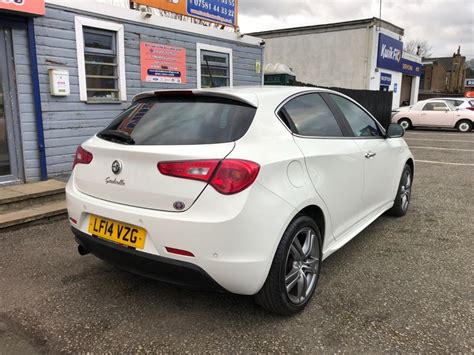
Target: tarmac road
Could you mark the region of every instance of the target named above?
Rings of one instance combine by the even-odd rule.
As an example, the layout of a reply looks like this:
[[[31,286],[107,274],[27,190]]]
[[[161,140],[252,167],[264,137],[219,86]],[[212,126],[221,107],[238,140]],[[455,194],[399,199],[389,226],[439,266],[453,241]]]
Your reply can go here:
[[[253,303],[252,298],[225,294],[190,291],[129,274],[110,266],[91,256],[79,257],[66,220],[0,233],[0,353],[119,352],[293,352],[457,352],[466,353],[474,351],[473,330],[474,190],[474,134],[421,130],[408,132],[406,137],[417,159],[413,200],[408,215],[400,220],[383,216],[341,250],[325,261],[317,294],[304,312],[289,319],[266,313]]]

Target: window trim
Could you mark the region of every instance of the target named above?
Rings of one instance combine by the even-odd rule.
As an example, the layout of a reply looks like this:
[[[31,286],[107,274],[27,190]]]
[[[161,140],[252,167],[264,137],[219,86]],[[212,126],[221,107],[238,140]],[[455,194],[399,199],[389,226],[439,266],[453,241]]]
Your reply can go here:
[[[196,43],[196,55],[197,63],[196,67],[197,71],[197,88],[202,90],[202,79],[201,75],[202,70],[201,68],[202,64],[201,57],[201,51],[208,51],[220,53],[229,55],[229,87],[232,88],[234,87],[233,82],[233,51],[231,48],[209,45],[201,43]]]
[[[338,140],[345,139],[343,140],[352,139],[386,139],[386,132],[385,128],[381,125],[375,117],[362,106],[357,102],[351,98],[344,95],[338,92],[326,90],[306,90],[292,95],[284,99],[277,107],[274,112],[275,116],[289,133],[294,136],[299,138],[310,139],[323,139]],[[291,100],[299,96],[312,93],[319,93],[324,98],[328,94],[333,94],[348,99],[359,107],[371,117],[375,122],[379,128],[382,134],[382,137],[357,137],[353,134],[352,129],[348,126],[350,130],[348,132],[345,128],[343,133],[347,132],[348,136],[337,137],[315,136],[306,136],[297,134],[291,131],[291,129],[284,123],[279,114],[284,105]],[[345,123],[345,125],[349,125],[347,121],[345,117],[340,112],[333,112],[337,120],[339,116]],[[334,104],[330,99],[332,105],[328,105],[332,111],[332,109]]]
[[[298,95],[293,96],[284,103],[279,109],[277,114],[281,122],[286,126],[282,119],[281,115],[285,116],[288,122],[291,127],[289,127],[293,135],[300,137],[311,138],[327,138],[340,139],[349,136],[349,133],[341,117],[338,117],[338,112],[334,110],[333,111],[332,102],[328,102],[328,101],[323,92],[312,91],[314,92],[305,92]],[[307,95],[318,95],[325,104],[333,116],[335,121],[337,125],[341,131],[342,136],[328,136],[308,135],[304,135],[299,133],[293,120],[290,114],[286,110],[285,106],[292,101]]]
[[[368,110],[353,99],[347,96],[337,92],[326,92],[328,100],[334,105],[334,109],[339,112],[347,127],[350,133],[352,139],[362,140],[363,139],[387,139],[386,131],[383,127],[378,121]],[[381,134],[380,136],[356,136],[353,131],[352,127],[344,114],[337,104],[332,100],[331,95],[335,95],[347,100],[352,103],[358,107],[372,119],[379,130]]]
[[[127,101],[126,82],[125,57],[124,32],[124,26],[117,23],[89,18],[77,16],[75,18],[75,31],[77,55],[80,101],[91,103],[103,104],[104,103],[119,103]],[[117,101],[108,100],[100,101],[92,101],[88,99],[87,90],[86,70],[85,59],[83,27],[89,27],[94,29],[105,30],[116,32],[116,37],[115,41],[116,45],[118,83],[119,97]]]

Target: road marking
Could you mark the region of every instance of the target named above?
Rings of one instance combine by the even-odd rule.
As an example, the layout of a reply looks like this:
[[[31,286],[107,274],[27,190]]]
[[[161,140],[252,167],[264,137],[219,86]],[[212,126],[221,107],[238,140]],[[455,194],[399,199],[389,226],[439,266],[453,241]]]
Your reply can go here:
[[[465,149],[447,148],[434,147],[422,146],[410,146],[410,148],[421,149],[439,150],[453,151],[470,152],[474,152],[474,150],[470,149]]]
[[[431,139],[417,138],[413,138],[407,137],[404,139],[409,140],[426,141],[430,141],[447,142],[455,142],[470,143],[474,144],[474,140],[470,141],[462,140],[451,140],[435,139]]]
[[[415,162],[420,163],[436,164],[445,165],[465,166],[473,166],[474,168],[474,164],[457,163],[443,162],[433,161],[419,160],[415,160]]]

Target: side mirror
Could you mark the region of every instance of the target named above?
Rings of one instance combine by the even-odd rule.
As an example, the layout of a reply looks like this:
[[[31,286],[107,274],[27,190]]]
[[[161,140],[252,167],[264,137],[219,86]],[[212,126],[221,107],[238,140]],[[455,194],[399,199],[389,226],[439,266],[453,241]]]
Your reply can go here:
[[[401,125],[395,123],[391,123],[388,127],[386,134],[386,137],[389,138],[400,138],[404,136],[405,132],[405,131]]]

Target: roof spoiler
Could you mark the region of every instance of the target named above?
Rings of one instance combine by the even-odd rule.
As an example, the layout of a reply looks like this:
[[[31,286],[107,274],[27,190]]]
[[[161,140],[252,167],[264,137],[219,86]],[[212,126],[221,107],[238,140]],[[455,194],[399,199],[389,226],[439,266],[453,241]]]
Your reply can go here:
[[[151,91],[138,94],[132,98],[132,104],[139,100],[156,97],[162,97],[185,96],[203,96],[225,98],[241,102],[256,108],[258,107],[258,100],[256,95],[252,94],[245,93],[232,94],[226,91],[214,90],[203,90],[192,89],[188,90],[167,90]]]

